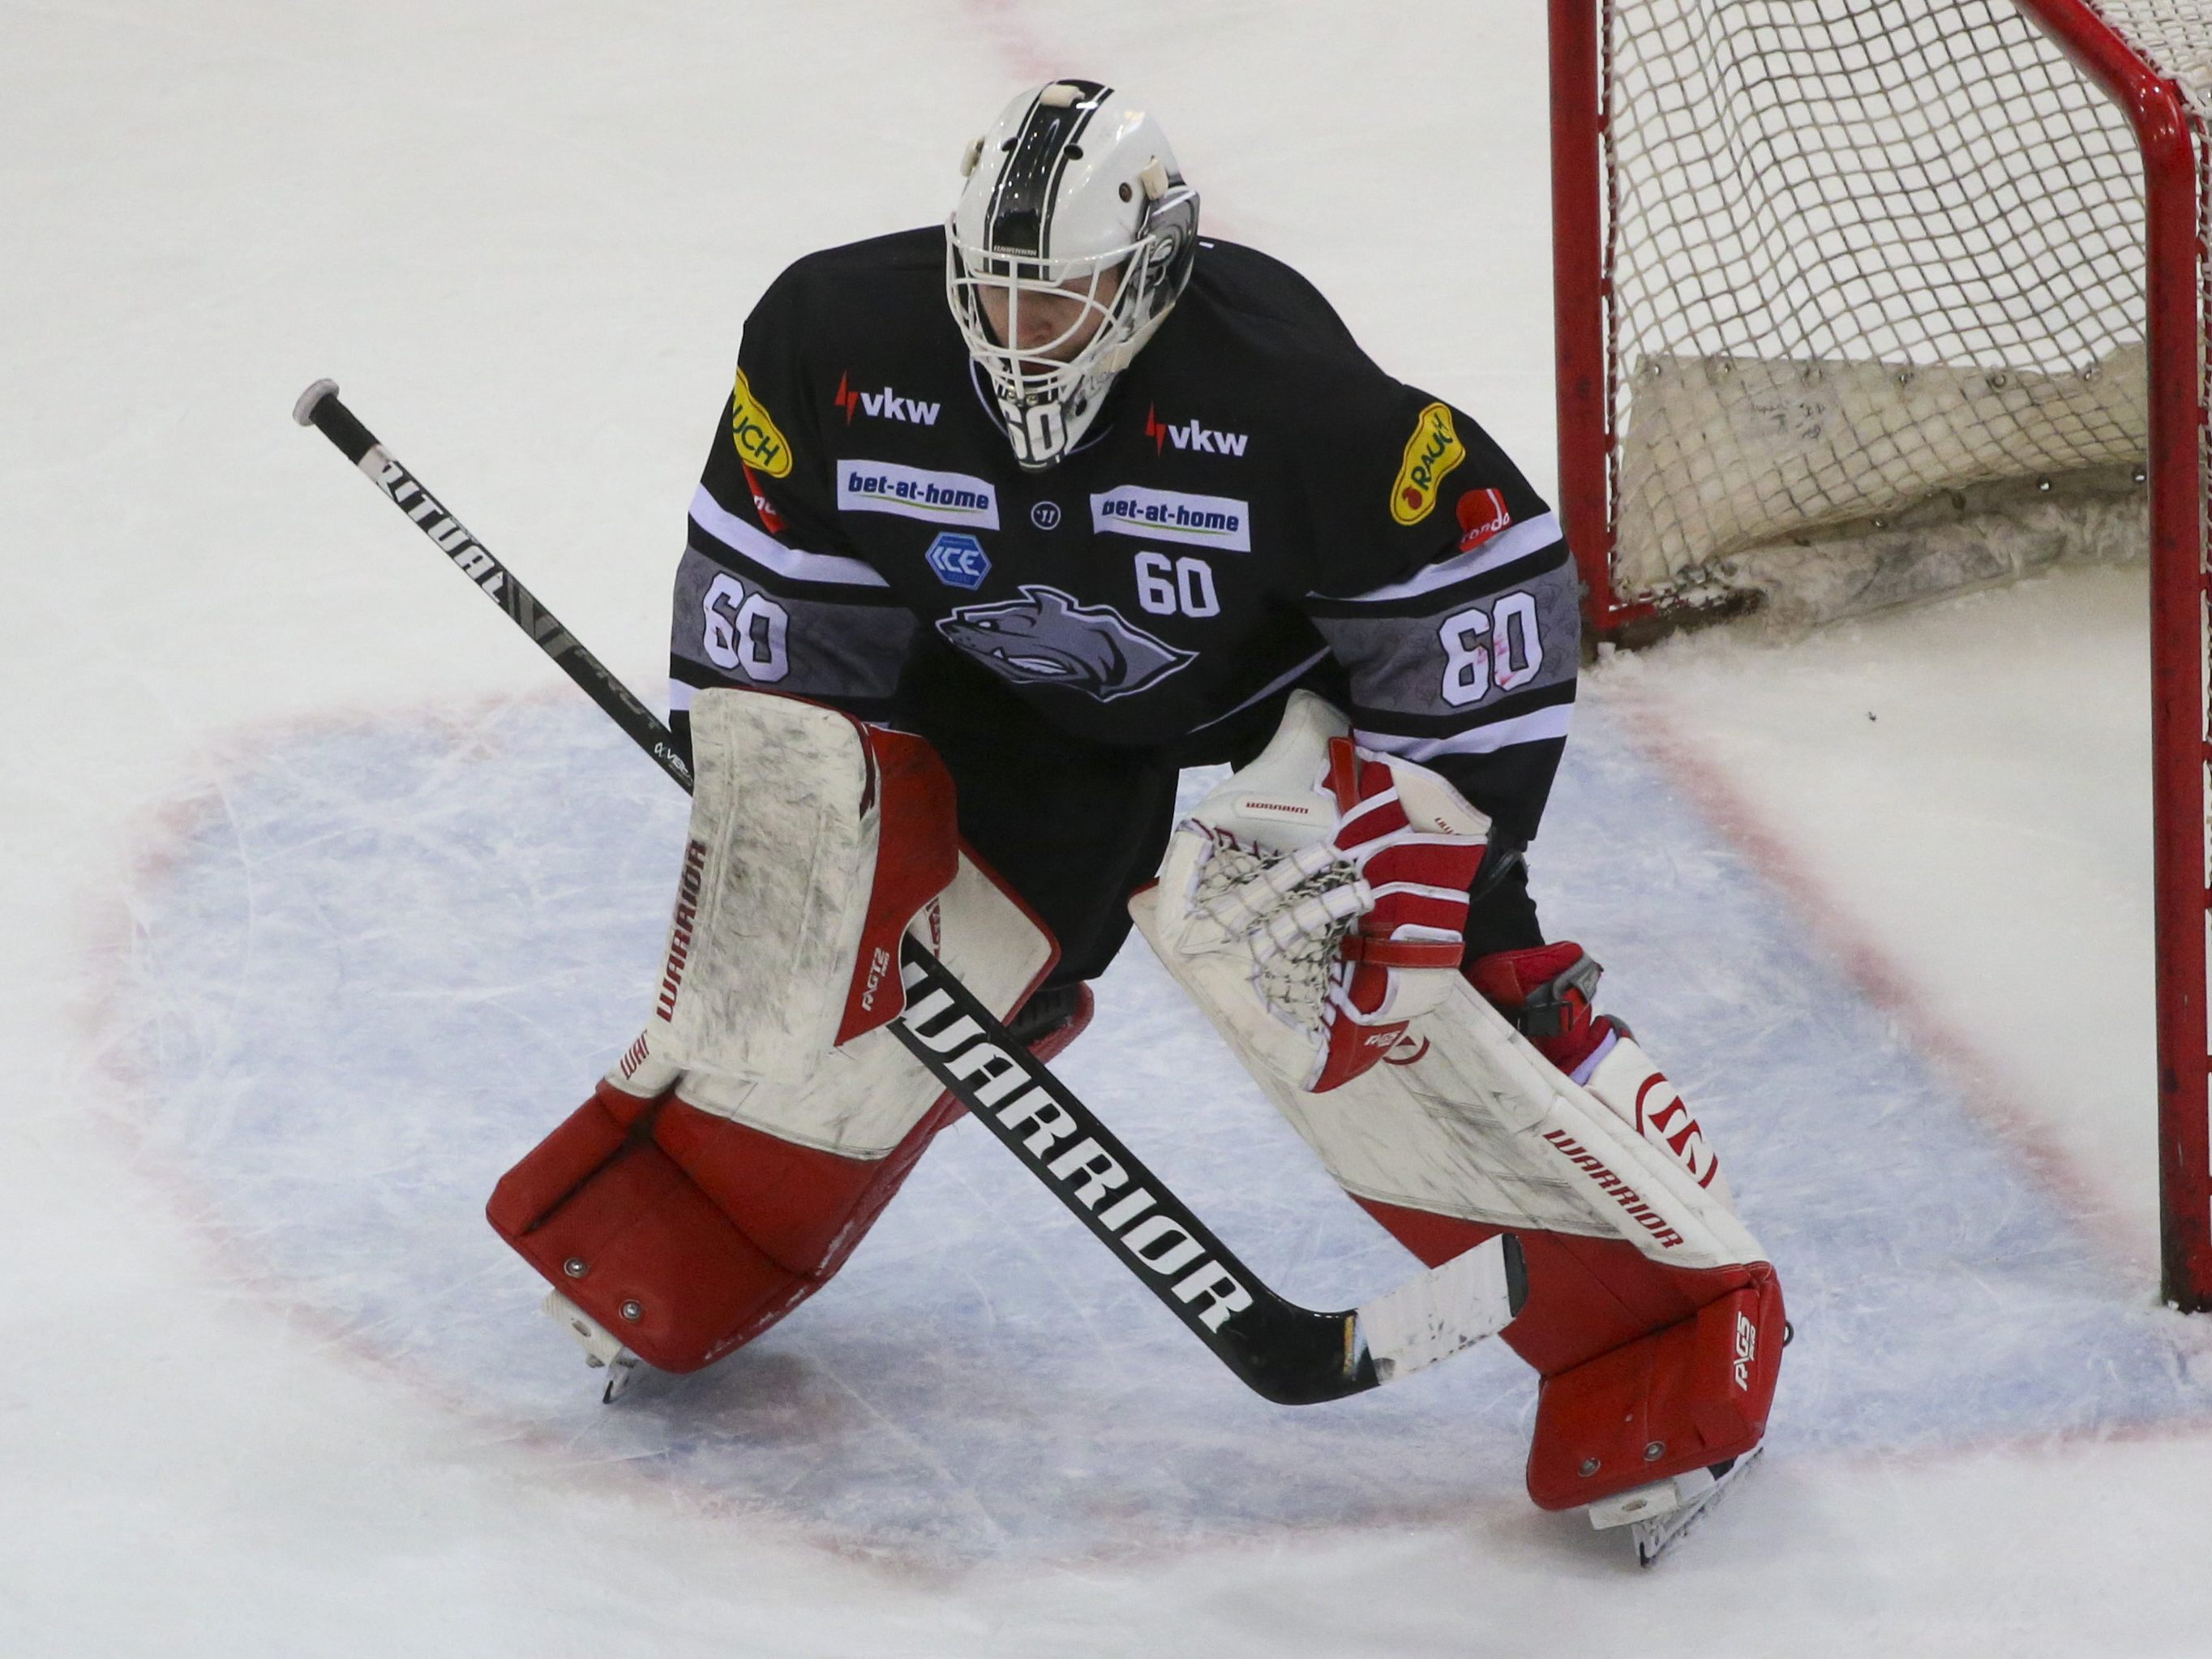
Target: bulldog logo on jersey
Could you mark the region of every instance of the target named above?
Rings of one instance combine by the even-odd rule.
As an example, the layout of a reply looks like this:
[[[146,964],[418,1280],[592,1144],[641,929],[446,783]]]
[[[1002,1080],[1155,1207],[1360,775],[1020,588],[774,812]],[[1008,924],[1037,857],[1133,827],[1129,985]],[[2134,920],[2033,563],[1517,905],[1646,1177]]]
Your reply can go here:
[[[1023,585],[1019,600],[961,608],[935,624],[947,641],[1016,684],[1061,684],[1106,702],[1144,690],[1194,660],[1197,653],[1178,649],[1132,625],[1109,606],[1082,605],[1067,593],[1048,586]]]

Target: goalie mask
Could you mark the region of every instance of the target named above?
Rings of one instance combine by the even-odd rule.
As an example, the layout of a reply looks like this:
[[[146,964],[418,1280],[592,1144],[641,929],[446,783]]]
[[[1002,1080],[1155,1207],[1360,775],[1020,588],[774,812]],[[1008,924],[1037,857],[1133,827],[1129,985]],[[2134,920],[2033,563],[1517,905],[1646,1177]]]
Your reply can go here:
[[[1159,125],[1144,110],[1097,82],[1056,81],[1017,97],[963,157],[966,183],[947,226],[946,280],[950,305],[969,350],[987,377],[1018,463],[1030,471],[1051,467],[1083,438],[1114,380],[1163,321],[1187,284],[1195,255],[1198,195],[1183,182]]]

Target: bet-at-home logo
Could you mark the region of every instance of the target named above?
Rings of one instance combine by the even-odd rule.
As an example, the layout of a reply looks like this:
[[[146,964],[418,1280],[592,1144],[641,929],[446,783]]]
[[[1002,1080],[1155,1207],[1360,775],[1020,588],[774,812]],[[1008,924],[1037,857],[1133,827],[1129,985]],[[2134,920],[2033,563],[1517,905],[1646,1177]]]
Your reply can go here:
[[[1249,503],[1237,499],[1126,485],[1091,496],[1095,534],[1117,533],[1242,552],[1251,550]]]
[[[889,462],[844,459],[837,462],[837,508],[841,513],[872,512],[975,529],[997,530],[1000,526],[995,486],[988,479],[970,475],[912,467]]]

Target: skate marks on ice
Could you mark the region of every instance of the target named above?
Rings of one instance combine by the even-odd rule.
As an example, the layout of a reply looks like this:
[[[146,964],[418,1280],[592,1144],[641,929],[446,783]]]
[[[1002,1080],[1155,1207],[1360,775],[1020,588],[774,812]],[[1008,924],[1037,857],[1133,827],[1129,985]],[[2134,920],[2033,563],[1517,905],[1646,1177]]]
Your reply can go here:
[[[1698,1111],[1752,1227],[1781,1269],[1796,1338],[1784,1370],[1770,1445],[1911,1452],[1990,1440],[2112,1435],[2159,1424],[2212,1425],[2212,1379],[2186,1368],[2203,1334],[2155,1305],[2152,1270],[2112,1252],[2104,1215],[2076,1216],[2068,1182],[2053,1190],[2054,1154],[2026,1159],[1966,1103],[1888,1014],[1869,1004],[1768,883],[1674,793],[1641,750],[1585,703],[1533,870],[1549,930],[1583,935],[1609,970],[1600,1003],[1623,1013]]]
[[[1267,1405],[1230,1379],[995,1144],[966,1124],[945,1133],[836,1283],[750,1347],[693,1378],[651,1377],[609,1409],[569,1340],[534,1310],[542,1286],[492,1236],[480,1212],[496,1176],[576,1104],[635,1030],[660,943],[686,804],[589,710],[522,706],[460,732],[398,720],[280,744],[227,781],[222,802],[182,830],[134,906],[141,926],[114,1031],[143,1145],[188,1182],[209,1222],[283,1299],[475,1415],[533,1437],[575,1465],[629,1464],[733,1509],[771,1511],[842,1547],[954,1564],[990,1556],[1079,1554],[1462,1515],[1517,1496],[1533,1384],[1496,1344],[1381,1394],[1295,1410]],[[1694,1101],[1753,1224],[1784,1268],[1797,1330],[1770,1442],[1777,1451],[1929,1449],[1998,1437],[2109,1432],[2212,1410],[2141,1288],[2106,1270],[1927,1072],[1808,950],[1769,895],[1598,720],[1583,720],[1536,862],[1553,932],[1578,934],[1609,967],[1608,994]],[[1339,1194],[1136,943],[1102,985],[1098,1022],[1060,1065],[1073,1083],[1271,1282],[1310,1305],[1345,1305],[1403,1279],[1412,1262]]]
[[[834,1285],[750,1347],[693,1378],[647,1377],[610,1409],[572,1340],[535,1310],[544,1287],[491,1233],[481,1212],[496,1177],[576,1106],[634,1035],[649,1002],[683,839],[686,800],[591,710],[508,708],[472,733],[397,724],[281,745],[233,776],[133,905],[141,927],[118,1034],[149,1154],[179,1167],[201,1210],[288,1303],[471,1412],[527,1433],[578,1465],[629,1462],[735,1509],[772,1509],[844,1546],[955,1562],[1011,1553],[1086,1553],[1297,1527],[1455,1513],[1515,1494],[1531,1394],[1510,1355],[1479,1356],[1376,1397],[1289,1413],[1249,1395],[998,1144],[964,1124],[944,1135]],[[1109,988],[1096,1036],[1064,1062],[1075,1086],[1275,1285],[1312,1303],[1341,1306],[1404,1279],[1414,1264],[1340,1195],[1150,962],[1133,954]]]

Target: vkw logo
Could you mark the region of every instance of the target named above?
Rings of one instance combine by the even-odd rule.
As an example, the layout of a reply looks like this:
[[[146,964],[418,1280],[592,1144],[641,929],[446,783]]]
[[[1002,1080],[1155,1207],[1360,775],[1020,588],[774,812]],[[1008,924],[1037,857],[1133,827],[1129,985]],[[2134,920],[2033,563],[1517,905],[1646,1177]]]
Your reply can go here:
[[[969,533],[947,532],[939,533],[932,542],[926,554],[926,562],[938,579],[945,585],[971,592],[979,588],[992,566],[979,539]]]

